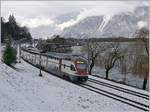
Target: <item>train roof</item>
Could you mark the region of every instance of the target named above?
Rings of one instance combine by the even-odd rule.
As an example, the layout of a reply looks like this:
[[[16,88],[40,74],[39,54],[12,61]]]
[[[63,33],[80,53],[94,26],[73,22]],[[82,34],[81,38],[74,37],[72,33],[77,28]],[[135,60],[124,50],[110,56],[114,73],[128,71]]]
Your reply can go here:
[[[53,52],[52,52],[45,53],[49,56],[52,56],[60,59],[69,60],[81,59],[86,60],[85,58],[79,55],[70,54],[66,53],[59,53]]]
[[[45,52],[47,53],[42,53],[43,56],[47,56],[51,58],[61,59],[66,60],[74,60],[79,59],[88,60],[85,58],[80,55],[76,55],[68,53],[63,53],[49,52]],[[40,50],[34,49],[26,49],[22,48],[22,50],[24,50],[28,52],[36,54],[40,54]]]

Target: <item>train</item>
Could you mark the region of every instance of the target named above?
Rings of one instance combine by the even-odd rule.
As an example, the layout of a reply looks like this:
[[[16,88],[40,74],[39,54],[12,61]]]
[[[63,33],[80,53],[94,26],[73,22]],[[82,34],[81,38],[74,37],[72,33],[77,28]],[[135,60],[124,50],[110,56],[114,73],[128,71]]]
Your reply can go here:
[[[33,65],[39,66],[41,60],[41,67],[46,70],[50,72],[51,73],[56,74],[64,78],[68,79],[73,82],[86,82],[88,79],[88,64],[86,59],[80,56],[74,55],[67,55],[60,53],[51,53],[53,52],[45,53],[38,53],[40,52],[36,50],[26,49],[22,48],[21,51],[21,57],[25,60],[29,62],[35,64]]]

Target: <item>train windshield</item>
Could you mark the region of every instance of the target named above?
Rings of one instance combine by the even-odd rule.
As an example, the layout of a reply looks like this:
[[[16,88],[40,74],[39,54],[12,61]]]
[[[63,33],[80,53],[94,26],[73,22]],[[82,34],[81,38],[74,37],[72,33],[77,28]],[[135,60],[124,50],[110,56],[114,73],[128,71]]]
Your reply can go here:
[[[77,61],[77,69],[84,70],[86,70],[87,64],[86,66],[86,62],[82,61]]]
[[[77,64],[77,68],[82,70],[86,70],[86,64],[85,63],[83,64]]]

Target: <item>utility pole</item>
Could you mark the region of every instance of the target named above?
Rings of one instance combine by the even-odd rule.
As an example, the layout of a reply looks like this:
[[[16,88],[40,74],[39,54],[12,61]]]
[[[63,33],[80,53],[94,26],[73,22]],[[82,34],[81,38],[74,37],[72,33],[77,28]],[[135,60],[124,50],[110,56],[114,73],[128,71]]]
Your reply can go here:
[[[21,63],[21,42],[19,40],[19,54],[18,59],[19,61],[17,62]]]
[[[18,48],[18,63],[21,63],[21,42],[27,39],[23,38],[21,39],[18,41],[17,40]]]
[[[89,39],[87,40],[88,52],[88,73],[89,71],[90,60],[89,49]]]
[[[1,38],[0,39],[0,63],[2,60],[2,49],[1,42]],[[1,37],[1,33],[0,36]]]
[[[42,67],[41,66],[41,51],[40,54],[40,58],[39,62],[40,70],[39,76],[42,77],[43,76],[41,72]]]
[[[42,69],[41,61],[42,63],[41,57],[42,53],[45,53],[45,51],[41,50],[40,53],[40,58],[39,62],[40,70],[39,76],[42,77],[43,76],[41,71]]]

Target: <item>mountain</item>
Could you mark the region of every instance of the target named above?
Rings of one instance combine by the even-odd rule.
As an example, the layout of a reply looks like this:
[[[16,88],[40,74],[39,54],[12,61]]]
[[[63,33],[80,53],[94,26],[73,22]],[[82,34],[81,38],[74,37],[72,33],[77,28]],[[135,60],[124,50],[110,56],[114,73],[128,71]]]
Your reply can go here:
[[[32,35],[32,37],[37,38],[37,39],[40,38],[45,38],[49,37],[49,39],[52,35],[57,34],[61,33],[60,32],[56,27],[51,25],[47,26],[43,26],[45,25],[34,28],[30,29],[30,31]]]
[[[61,23],[69,21],[71,19],[76,19],[76,18],[79,13],[80,12],[75,11],[77,12],[72,12],[60,15],[60,16],[53,18],[53,19],[55,22],[56,23],[48,26],[46,26],[44,25],[33,28],[30,29],[30,31],[32,35],[32,37],[37,38],[44,38],[51,37],[53,35],[57,35],[61,33],[61,30],[58,28],[57,28],[56,24],[61,24]]]
[[[134,31],[135,32],[137,25],[138,20],[137,17],[133,16],[133,14],[129,13],[121,13],[119,14],[118,14],[112,17],[110,21],[109,19],[109,21],[104,27],[102,30],[97,30],[96,34],[94,35],[99,36],[105,37],[120,36],[128,37],[132,35],[133,35]]]
[[[61,35],[64,37],[83,37],[90,34],[91,33],[93,33],[93,31],[97,30],[100,25],[100,22],[101,24],[103,18],[101,17],[103,16],[93,16],[91,17],[85,18],[85,19],[76,24],[71,27],[67,28],[65,28]]]
[[[39,38],[46,37],[51,37],[51,35],[56,35],[58,34],[63,37],[70,38],[68,37],[81,38],[89,38],[94,37],[98,38],[103,37],[115,37],[119,36],[124,37],[132,37],[136,30],[140,27],[144,25],[149,24],[148,21],[149,23],[149,8],[145,6],[142,6],[135,8],[136,9],[132,12],[123,12],[112,16],[108,15],[103,15],[86,17],[86,18],[73,25],[69,27],[67,27],[62,30],[58,27],[60,23],[61,24],[67,22],[71,20],[76,20],[76,19],[80,13],[80,11],[71,12],[66,14],[61,15],[57,17],[53,18],[54,22],[54,24],[47,26],[41,26],[34,28],[30,30],[33,37]]]
[[[144,22],[148,23],[148,11],[149,13],[148,7],[138,7],[133,11],[135,12],[124,12],[117,14],[113,16],[105,15],[88,17],[76,24],[72,26],[65,28],[61,34],[61,36],[66,37],[84,38],[97,37],[97,38],[102,37],[111,37],[116,36],[114,37],[120,36],[127,37],[131,37],[135,32],[138,28],[138,23],[140,22]]]
[[[54,18],[54,19],[57,24],[62,24],[60,23],[66,22],[72,19],[76,19],[80,12],[76,11],[72,12],[60,15],[60,16]]]

